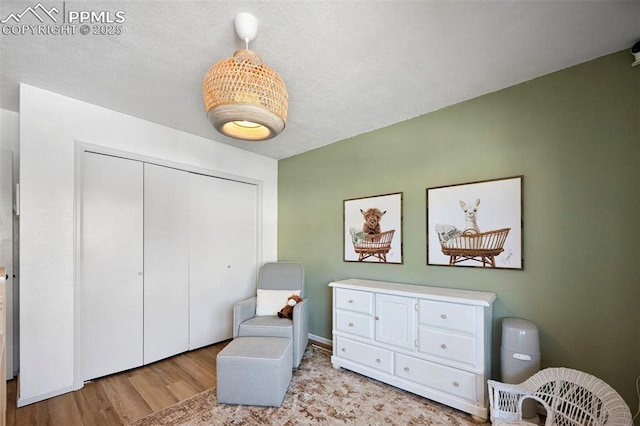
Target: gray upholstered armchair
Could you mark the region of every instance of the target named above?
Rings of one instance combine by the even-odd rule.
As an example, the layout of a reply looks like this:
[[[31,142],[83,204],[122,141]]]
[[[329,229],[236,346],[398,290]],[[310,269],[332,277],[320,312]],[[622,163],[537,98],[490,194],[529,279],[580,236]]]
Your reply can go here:
[[[258,281],[258,295],[239,302],[234,306],[233,317],[233,337],[260,336],[280,337],[291,338],[293,342],[293,368],[297,368],[301,361],[308,342],[308,304],[306,299],[294,306],[293,313],[293,320],[286,318],[278,318],[277,313],[286,303],[286,298],[295,291],[299,291],[300,296],[304,298],[304,269],[302,264],[290,262],[273,262],[263,264]],[[273,302],[278,293],[285,299]],[[270,299],[273,307],[270,312],[266,307]]]

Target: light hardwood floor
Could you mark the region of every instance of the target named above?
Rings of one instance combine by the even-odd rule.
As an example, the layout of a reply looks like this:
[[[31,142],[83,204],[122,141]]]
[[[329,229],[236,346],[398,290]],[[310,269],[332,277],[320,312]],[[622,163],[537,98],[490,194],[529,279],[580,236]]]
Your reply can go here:
[[[215,386],[216,382],[215,360],[217,355],[230,341],[226,341],[182,354],[142,367],[104,377],[87,384],[80,390],[19,408],[16,407],[16,379],[7,382],[7,425],[41,425],[82,426],[123,425],[137,420],[151,413],[172,405]]]

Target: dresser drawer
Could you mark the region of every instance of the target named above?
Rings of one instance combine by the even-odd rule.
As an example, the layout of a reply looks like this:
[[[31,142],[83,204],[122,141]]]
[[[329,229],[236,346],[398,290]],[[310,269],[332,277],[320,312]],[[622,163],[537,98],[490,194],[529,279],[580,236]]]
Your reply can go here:
[[[423,353],[433,355],[438,357],[463,363],[475,367],[476,361],[476,337],[443,331],[425,327],[419,327],[419,333],[418,350]]]
[[[361,291],[338,288],[335,291],[335,307],[339,309],[344,309],[371,315],[373,308],[373,293]]]
[[[390,374],[393,374],[393,352],[373,346],[357,342],[347,339],[341,337],[337,337],[336,342],[336,352],[337,356],[346,359],[359,363],[363,365],[383,371]]]
[[[400,354],[397,354],[395,364],[395,375],[419,384],[431,387],[468,400],[475,402],[477,398],[476,389],[476,378],[475,374],[451,368]]]
[[[475,334],[476,326],[475,314],[476,310],[474,306],[427,300],[419,300],[419,323],[422,325],[427,325],[466,333]]]
[[[345,332],[368,338],[373,338],[373,320],[371,316],[340,310],[336,310],[336,329]]]

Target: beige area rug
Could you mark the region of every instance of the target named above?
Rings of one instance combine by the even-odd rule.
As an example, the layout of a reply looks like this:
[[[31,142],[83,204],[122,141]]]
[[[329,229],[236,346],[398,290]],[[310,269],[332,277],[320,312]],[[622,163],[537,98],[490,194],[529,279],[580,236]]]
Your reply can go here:
[[[312,344],[307,350],[300,366],[294,372],[291,384],[281,407],[261,407],[218,404],[214,388],[132,423],[136,426],[167,425],[303,425],[320,424],[335,425],[339,424],[360,425],[476,425],[470,415],[347,370],[333,368],[330,361],[331,352]]]

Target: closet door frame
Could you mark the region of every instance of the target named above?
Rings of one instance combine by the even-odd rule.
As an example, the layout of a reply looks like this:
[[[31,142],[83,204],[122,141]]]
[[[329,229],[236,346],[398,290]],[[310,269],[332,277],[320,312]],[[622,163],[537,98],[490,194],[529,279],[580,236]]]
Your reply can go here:
[[[256,268],[262,264],[263,218],[262,210],[263,202],[263,183],[259,180],[218,171],[170,161],[135,153],[88,143],[76,140],[74,150],[74,250],[74,313],[73,317],[74,325],[74,371],[73,390],[81,389],[84,385],[82,364],[83,360],[82,346],[83,294],[82,224],[82,192],[84,161],[85,152],[100,154],[172,168],[183,171],[193,173],[255,185],[257,189],[257,210],[256,214],[257,222],[256,257],[257,261]]]

